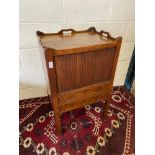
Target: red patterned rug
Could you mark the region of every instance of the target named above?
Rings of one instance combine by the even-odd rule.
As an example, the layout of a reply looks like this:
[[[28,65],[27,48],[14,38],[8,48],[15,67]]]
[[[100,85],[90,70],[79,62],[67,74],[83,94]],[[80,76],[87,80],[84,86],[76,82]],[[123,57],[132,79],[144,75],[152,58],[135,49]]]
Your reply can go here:
[[[96,103],[89,106],[86,106],[80,109],[65,113],[61,116],[63,134],[62,136],[58,136],[55,131],[55,127],[54,114],[50,106],[49,102],[48,97],[44,97],[22,100],[20,100],[19,107],[19,118],[20,116],[19,125],[20,134],[19,137],[19,154],[22,155],[87,155],[104,155],[134,155],[135,149],[135,136],[134,132],[135,128],[134,119],[134,96],[124,89],[124,87],[114,87],[114,88],[111,100],[110,108],[108,112],[108,118],[102,122],[101,113],[104,107],[104,103]]]

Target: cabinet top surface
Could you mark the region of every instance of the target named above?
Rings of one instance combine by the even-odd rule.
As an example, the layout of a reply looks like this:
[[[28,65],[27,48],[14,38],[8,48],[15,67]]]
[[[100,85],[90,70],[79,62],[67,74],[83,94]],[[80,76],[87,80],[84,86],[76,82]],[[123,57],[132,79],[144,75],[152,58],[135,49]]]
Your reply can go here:
[[[101,32],[93,31],[90,29],[89,29],[85,31],[77,31],[70,29],[66,30],[61,30],[60,32],[56,33],[51,33],[45,34],[41,32],[40,32],[37,34],[40,38],[41,43],[43,47],[48,48],[50,48],[56,50],[63,50],[79,48],[83,47],[87,47],[100,45],[107,44],[113,44],[115,39],[110,36],[110,37],[105,36],[101,30]],[[68,31],[72,32],[70,33],[66,32]],[[65,31],[66,33],[63,32]],[[105,33],[107,33],[106,31]],[[108,34],[109,36],[109,33]]]

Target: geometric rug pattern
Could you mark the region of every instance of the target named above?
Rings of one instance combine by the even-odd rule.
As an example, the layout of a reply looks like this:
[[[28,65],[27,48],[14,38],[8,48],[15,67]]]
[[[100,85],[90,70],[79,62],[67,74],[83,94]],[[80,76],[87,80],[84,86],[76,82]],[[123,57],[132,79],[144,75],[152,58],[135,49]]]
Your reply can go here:
[[[110,106],[108,112],[108,116],[104,121],[101,114],[104,109],[104,101],[95,103],[76,110],[75,110],[61,114],[62,130],[62,135],[57,135],[55,127],[54,113],[50,104],[49,100],[47,96],[22,100],[19,101],[19,154],[22,155],[134,155],[135,149],[135,100],[133,95],[124,88],[125,87],[119,86],[121,87],[114,87],[112,93]]]

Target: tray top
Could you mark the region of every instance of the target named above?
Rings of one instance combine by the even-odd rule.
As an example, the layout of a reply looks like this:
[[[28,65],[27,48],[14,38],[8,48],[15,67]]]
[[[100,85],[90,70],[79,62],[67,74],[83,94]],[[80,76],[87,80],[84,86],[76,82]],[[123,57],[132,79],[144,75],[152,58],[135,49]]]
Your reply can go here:
[[[98,46],[96,45],[110,44],[114,43],[115,38],[111,37],[109,33],[108,32],[100,31],[102,32],[97,32],[95,28],[92,27],[87,30],[81,31],[76,31],[72,29],[70,29],[62,30],[57,33],[45,33],[38,31],[37,30],[37,34],[40,38],[41,43],[43,47],[48,48],[50,48],[56,50],[61,50],[74,49],[83,47]]]

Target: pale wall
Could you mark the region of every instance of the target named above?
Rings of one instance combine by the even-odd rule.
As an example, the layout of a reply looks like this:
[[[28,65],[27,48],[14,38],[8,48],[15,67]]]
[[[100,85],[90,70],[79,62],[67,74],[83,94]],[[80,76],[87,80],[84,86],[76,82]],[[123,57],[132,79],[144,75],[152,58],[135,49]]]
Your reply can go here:
[[[89,28],[91,26],[95,26],[97,30],[103,30],[108,31],[114,36],[123,36],[123,42],[120,55],[119,60],[117,67],[114,85],[123,85],[134,46],[134,7],[134,0],[20,0],[20,50],[19,54],[20,86],[20,99],[46,95],[46,92],[44,76],[42,68],[39,50],[41,49],[36,36],[35,31],[39,30],[45,32],[56,32],[61,29],[68,28],[72,28],[76,30],[85,29]]]

